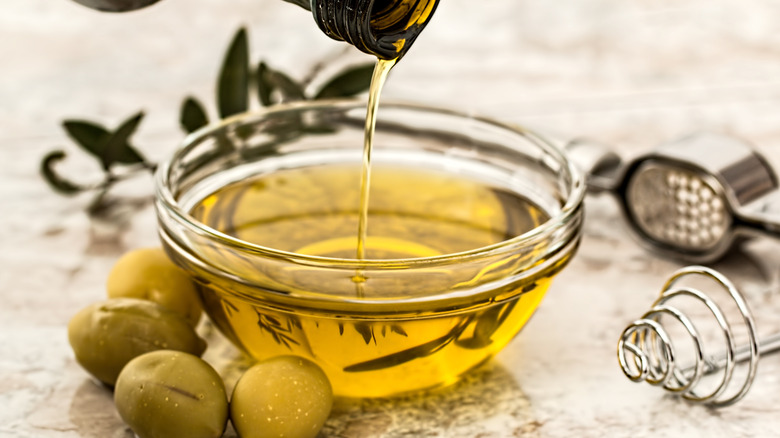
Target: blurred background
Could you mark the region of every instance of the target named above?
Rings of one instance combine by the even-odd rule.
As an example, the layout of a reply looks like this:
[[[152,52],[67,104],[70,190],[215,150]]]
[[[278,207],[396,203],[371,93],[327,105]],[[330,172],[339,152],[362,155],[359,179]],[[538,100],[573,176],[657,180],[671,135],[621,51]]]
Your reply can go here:
[[[93,384],[74,362],[63,333],[74,311],[102,296],[106,274],[118,256],[129,248],[157,244],[154,213],[148,202],[127,224],[93,222],[83,213],[90,197],[64,198],[52,193],[38,173],[39,161],[49,151],[62,148],[70,155],[57,168],[78,182],[100,178],[100,168],[74,145],[60,125],[64,118],[88,119],[112,128],[141,109],[147,113],[132,143],[155,163],[166,159],[184,137],[178,123],[180,103],[189,95],[197,96],[215,118],[215,83],[226,47],[239,26],[249,30],[251,57],[300,79],[323,61],[331,67],[374,60],[322,35],[308,12],[281,0],[165,0],[147,9],[122,15],[100,14],[68,0],[3,0],[0,9],[0,231],[0,346],[0,436],[128,436],[110,405],[110,394]],[[442,0],[431,23],[392,74],[382,97],[447,107],[534,127],[564,140],[584,135],[614,146],[626,158],[693,131],[714,131],[748,139],[778,168],[780,160],[780,2],[762,0]],[[571,268],[560,276],[530,326],[498,357],[499,372],[463,392],[471,405],[458,398],[431,414],[427,401],[393,408],[371,403],[335,414],[332,429],[355,430],[329,436],[381,436],[387,427],[403,435],[407,423],[431,429],[430,436],[455,436],[475,424],[488,436],[505,437],[511,429],[518,436],[705,436],[709,438],[776,435],[780,380],[777,361],[767,361],[756,387],[741,407],[717,413],[689,407],[647,385],[632,385],[621,375],[614,357],[617,338],[624,326],[647,309],[668,274],[681,265],[647,253],[628,238],[613,201],[589,197],[583,244]],[[758,281],[750,291],[765,331],[780,325],[771,301],[777,282],[776,245],[749,258],[739,255],[723,263],[727,273]],[[405,414],[428,416],[426,422],[408,423]],[[140,190],[151,194],[149,177]],[[452,416],[450,406],[466,410]]]
[[[780,33],[775,30],[780,18],[780,4],[757,0],[578,0],[551,2],[543,0],[495,0],[477,3],[466,0],[443,0],[431,24],[392,74],[384,98],[410,100],[485,114],[550,130],[564,137],[586,135],[632,150],[644,150],[660,141],[697,129],[716,129],[748,137],[767,148],[780,139],[780,127],[775,122],[780,113]],[[372,58],[355,52],[321,34],[308,12],[279,0],[163,0],[155,6],[129,14],[101,14],[66,0],[4,0],[0,16],[0,62],[3,66],[0,87],[0,136],[4,154],[23,141],[27,148],[43,148],[65,141],[58,121],[65,117],[86,117],[112,125],[139,109],[147,110],[147,118],[138,134],[138,146],[153,155],[178,141],[178,105],[190,93],[213,105],[214,83],[222,56],[233,33],[242,25],[250,31],[252,57],[301,78],[319,61],[333,59],[370,62]]]

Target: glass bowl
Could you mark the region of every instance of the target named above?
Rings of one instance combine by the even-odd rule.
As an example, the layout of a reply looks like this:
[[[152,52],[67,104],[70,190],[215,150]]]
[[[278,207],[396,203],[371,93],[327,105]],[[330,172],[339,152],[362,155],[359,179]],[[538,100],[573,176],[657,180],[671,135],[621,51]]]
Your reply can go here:
[[[198,281],[206,313],[225,336],[256,360],[290,354],[310,358],[327,373],[338,396],[383,397],[450,384],[500,351],[521,329],[540,303],[553,277],[566,266],[578,246],[582,222],[583,178],[559,148],[527,129],[448,110],[407,104],[383,104],[379,112],[373,161],[365,260],[355,257],[365,103],[353,101],[327,101],[282,105],[263,112],[241,115],[194,133],[157,173],[157,204],[161,240],[171,258]]]

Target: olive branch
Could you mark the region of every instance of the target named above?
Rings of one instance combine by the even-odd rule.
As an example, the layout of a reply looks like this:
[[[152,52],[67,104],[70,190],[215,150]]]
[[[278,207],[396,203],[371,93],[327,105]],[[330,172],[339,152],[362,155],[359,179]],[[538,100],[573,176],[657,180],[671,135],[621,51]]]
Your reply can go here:
[[[369,87],[374,63],[363,64],[347,68],[322,81],[322,85],[311,91],[307,90],[312,79],[322,69],[322,65],[317,65],[307,77],[299,81],[261,61],[255,64],[251,64],[247,30],[241,27],[234,36],[225,54],[216,83],[216,108],[218,119],[249,111],[251,96],[255,95],[261,106],[268,107],[284,102],[349,97],[362,93]],[[125,119],[117,128],[110,129],[97,122],[80,119],[70,119],[63,121],[62,126],[67,134],[79,148],[97,161],[103,173],[102,179],[90,182],[77,182],[57,172],[57,165],[68,157],[64,148],[49,151],[40,162],[40,173],[54,191],[67,197],[89,192],[94,194],[87,210],[90,215],[98,216],[114,204],[108,200],[108,194],[117,183],[134,177],[141,173],[154,173],[157,165],[146,159],[139,148],[133,144],[132,137],[138,129],[145,115],[142,110]],[[187,96],[182,103],[179,118],[180,125],[185,133],[191,133],[209,124],[210,118],[205,106],[193,96]]]

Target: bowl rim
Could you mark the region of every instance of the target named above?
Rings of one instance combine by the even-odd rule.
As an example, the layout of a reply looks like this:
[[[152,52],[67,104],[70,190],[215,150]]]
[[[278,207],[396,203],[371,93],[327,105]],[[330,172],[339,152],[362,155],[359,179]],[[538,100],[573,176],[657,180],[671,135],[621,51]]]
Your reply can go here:
[[[163,208],[181,225],[191,232],[217,240],[222,244],[255,254],[313,267],[326,267],[330,269],[373,269],[377,270],[427,267],[460,263],[475,258],[490,256],[519,247],[526,247],[534,244],[576,219],[580,214],[586,191],[584,174],[567,155],[564,149],[545,137],[520,125],[502,122],[493,118],[425,104],[396,101],[381,102],[379,111],[380,115],[383,108],[414,111],[464,119],[519,134],[554,158],[569,175],[571,181],[567,185],[569,193],[560,209],[545,222],[522,234],[496,243],[459,252],[427,257],[392,259],[350,259],[309,255],[286,251],[244,241],[205,225],[180,207],[170,188],[170,173],[174,162],[209,135],[231,125],[251,123],[273,114],[310,109],[341,107],[358,109],[365,108],[366,102],[356,99],[332,99],[328,100],[291,102],[279,104],[257,111],[251,111],[234,115],[219,122],[207,125],[187,135],[173,154],[159,165],[155,173],[155,203],[158,209]]]

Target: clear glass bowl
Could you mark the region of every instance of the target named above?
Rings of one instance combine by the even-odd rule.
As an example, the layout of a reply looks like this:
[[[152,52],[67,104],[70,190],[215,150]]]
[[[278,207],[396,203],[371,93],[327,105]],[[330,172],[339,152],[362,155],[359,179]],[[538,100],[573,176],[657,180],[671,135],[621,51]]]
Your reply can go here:
[[[344,250],[356,245],[359,178],[366,104],[353,101],[325,101],[279,106],[267,111],[235,117],[191,135],[157,174],[157,207],[161,239],[170,256],[199,282],[206,312],[226,337],[257,360],[289,354],[307,357],[320,365],[330,378],[336,395],[360,397],[388,396],[450,384],[498,352],[518,333],[542,300],[552,278],[565,267],[580,241],[584,179],[558,147],[526,129],[447,110],[404,104],[390,104],[381,106],[373,158],[372,203],[368,222],[367,259],[360,260],[342,251],[297,250],[299,236],[312,234]],[[262,225],[285,215],[303,217],[307,220],[283,232],[266,232]],[[421,232],[408,234],[409,225],[393,228],[396,220],[426,219],[429,227]],[[273,184],[281,187],[291,195],[253,198]],[[219,191],[261,178],[259,184],[229,194]],[[235,228],[220,226],[241,215],[256,214]],[[249,223],[261,232],[248,239],[237,229]],[[373,256],[372,247],[398,249]],[[320,179],[305,176],[327,169]],[[335,210],[345,217],[330,223]],[[493,240],[477,238],[485,229]],[[528,228],[511,229],[518,220]],[[392,218],[385,228],[381,215]],[[428,186],[428,174],[438,177]]]

